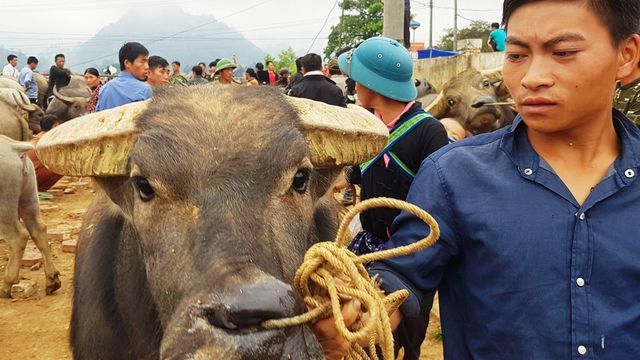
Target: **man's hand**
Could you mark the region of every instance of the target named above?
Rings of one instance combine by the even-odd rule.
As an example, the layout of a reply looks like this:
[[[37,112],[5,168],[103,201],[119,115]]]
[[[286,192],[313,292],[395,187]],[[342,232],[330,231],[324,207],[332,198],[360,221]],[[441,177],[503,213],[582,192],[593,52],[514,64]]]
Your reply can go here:
[[[339,360],[345,357],[351,347],[351,344],[341,336],[336,327],[334,318],[332,317],[318,321],[312,325],[313,330],[324,351],[325,357],[326,360]],[[361,303],[357,300],[350,300],[343,305],[342,312],[347,327],[353,324],[356,320],[361,312]]]
[[[318,321],[312,325],[313,330],[324,351],[325,359],[330,360],[339,360],[346,356],[351,346],[349,342],[341,336],[336,327],[334,318],[332,317]],[[350,300],[343,305],[342,312],[347,327],[353,324],[362,312],[361,305],[358,300]],[[390,315],[390,320],[392,331],[395,331],[402,319],[402,316],[399,310],[397,310]],[[364,313],[361,320],[365,325],[369,318],[368,313]],[[368,340],[364,340],[360,345],[364,347],[368,347]]]

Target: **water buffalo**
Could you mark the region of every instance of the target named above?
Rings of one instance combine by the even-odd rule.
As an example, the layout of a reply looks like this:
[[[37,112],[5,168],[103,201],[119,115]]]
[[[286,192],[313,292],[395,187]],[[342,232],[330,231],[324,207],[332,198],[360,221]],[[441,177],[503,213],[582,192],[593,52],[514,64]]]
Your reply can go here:
[[[31,104],[25,94],[19,90],[4,88],[0,88],[0,134],[19,141],[29,141],[32,137],[32,132],[40,132],[40,121],[43,117],[43,112],[36,104]]]
[[[50,294],[60,288],[59,272],[52,263],[51,252],[46,236],[46,227],[40,218],[35,170],[30,159],[26,156],[26,152],[34,148],[30,143],[18,142],[0,134],[0,196],[0,237],[6,240],[10,248],[8,264],[5,271],[4,280],[0,289],[0,297],[11,297],[11,286],[19,281],[19,270],[22,257],[29,237],[34,240],[43,257],[46,280],[46,293]]]
[[[514,111],[508,106],[496,106],[487,104],[506,101],[509,97],[509,93],[502,81],[502,70],[479,71],[474,69],[469,69],[459,74],[448,82],[440,94],[426,109],[437,118],[457,118],[466,130],[474,135],[495,130],[511,123],[515,117]]]
[[[334,238],[338,216],[331,185],[343,166],[370,159],[384,147],[388,133],[385,126],[363,108],[342,108],[249,87],[215,86],[210,87],[172,88],[150,100],[84,116],[55,128],[42,138],[36,147],[41,161],[56,173],[93,177],[103,192],[89,208],[82,227],[76,261],[71,329],[71,342],[75,359],[128,359],[323,359],[322,350],[307,326],[265,331],[259,326],[264,320],[291,316],[305,309],[289,285],[310,244]]]
[[[84,82],[83,78],[76,76],[72,76],[68,85],[57,89],[54,86],[53,93],[46,111],[46,114],[51,114],[56,115],[61,122],[64,122],[83,115],[87,113],[87,107],[91,96],[91,92]]]
[[[37,133],[41,131],[40,123],[44,115],[44,111],[37,105],[31,103],[29,99],[23,91],[10,88],[0,88],[0,101],[3,101],[10,105],[20,109],[27,115],[29,128],[32,132]],[[11,121],[11,115],[3,113],[4,121]],[[16,138],[16,140],[29,140],[27,139],[20,139]]]
[[[36,81],[38,89],[38,94],[37,103],[41,108],[45,108],[45,103],[48,86],[48,82],[47,78],[43,75],[39,73],[34,73],[34,77]]]

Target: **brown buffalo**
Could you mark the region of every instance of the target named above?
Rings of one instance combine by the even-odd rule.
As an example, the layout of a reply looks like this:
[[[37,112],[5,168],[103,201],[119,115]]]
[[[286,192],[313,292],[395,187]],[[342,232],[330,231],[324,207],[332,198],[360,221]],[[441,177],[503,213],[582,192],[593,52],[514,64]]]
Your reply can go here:
[[[437,118],[456,118],[468,132],[474,135],[495,130],[512,123],[515,116],[514,111],[507,105],[490,105],[496,103],[505,102],[509,97],[509,93],[503,83],[501,70],[479,71],[472,68],[459,74],[448,82],[435,100],[426,109]]]
[[[386,144],[387,130],[373,115],[360,108],[341,108],[251,87],[215,86],[171,89],[146,103],[136,103],[78,118],[53,129],[39,142],[37,152],[42,161],[55,172],[71,175],[93,176],[104,192],[89,209],[83,224],[76,261],[71,332],[74,359],[323,359],[323,353],[308,325],[281,330],[263,330],[260,325],[265,320],[291,316],[305,309],[289,285],[310,244],[334,238],[337,217],[331,184],[342,166],[359,163],[374,156]]]
[[[91,91],[85,83],[82,77],[73,75],[67,86],[56,89],[54,86],[53,95],[46,110],[46,114],[50,114],[54,115],[62,122],[81,116],[86,114],[91,94]]]

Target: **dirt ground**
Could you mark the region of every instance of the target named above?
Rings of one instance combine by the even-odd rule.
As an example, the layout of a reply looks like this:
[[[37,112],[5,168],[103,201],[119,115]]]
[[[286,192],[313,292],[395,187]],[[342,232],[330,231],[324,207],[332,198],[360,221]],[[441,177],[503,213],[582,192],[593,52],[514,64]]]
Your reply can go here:
[[[20,271],[20,278],[35,281],[37,285],[36,293],[27,299],[0,299],[0,359],[13,359],[17,360],[30,359],[62,360],[71,359],[68,334],[71,309],[73,270],[75,254],[63,252],[61,240],[50,238],[54,262],[61,274],[62,287],[53,296],[45,296],[43,267],[35,271],[23,266]],[[69,229],[69,234],[64,236],[76,240],[83,215],[94,196],[89,179],[64,178],[54,187],[60,192],[50,201],[42,200],[42,217],[49,229]],[[431,360],[442,359],[442,344],[438,337],[440,327],[436,317],[432,316],[427,339],[423,345],[421,360]],[[4,271],[8,258],[8,247],[4,241],[0,239],[0,274],[4,275]],[[75,189],[75,194],[61,194],[66,187]],[[28,247],[35,247],[30,241]]]

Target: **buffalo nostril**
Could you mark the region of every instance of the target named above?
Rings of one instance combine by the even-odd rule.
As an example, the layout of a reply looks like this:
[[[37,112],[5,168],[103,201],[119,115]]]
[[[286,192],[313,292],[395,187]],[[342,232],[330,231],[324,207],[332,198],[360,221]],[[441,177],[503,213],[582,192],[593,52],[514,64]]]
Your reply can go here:
[[[496,100],[490,97],[484,96],[483,97],[477,98],[475,102],[473,102],[470,106],[473,108],[479,108],[484,106],[488,104],[491,104],[496,102]]]
[[[233,330],[260,326],[265,320],[278,319],[293,316],[302,312],[304,308],[302,301],[293,291],[290,286],[278,281],[271,281],[254,284],[237,289],[233,294],[225,297],[219,302],[199,305],[200,312],[199,316],[204,318],[215,327]]]

